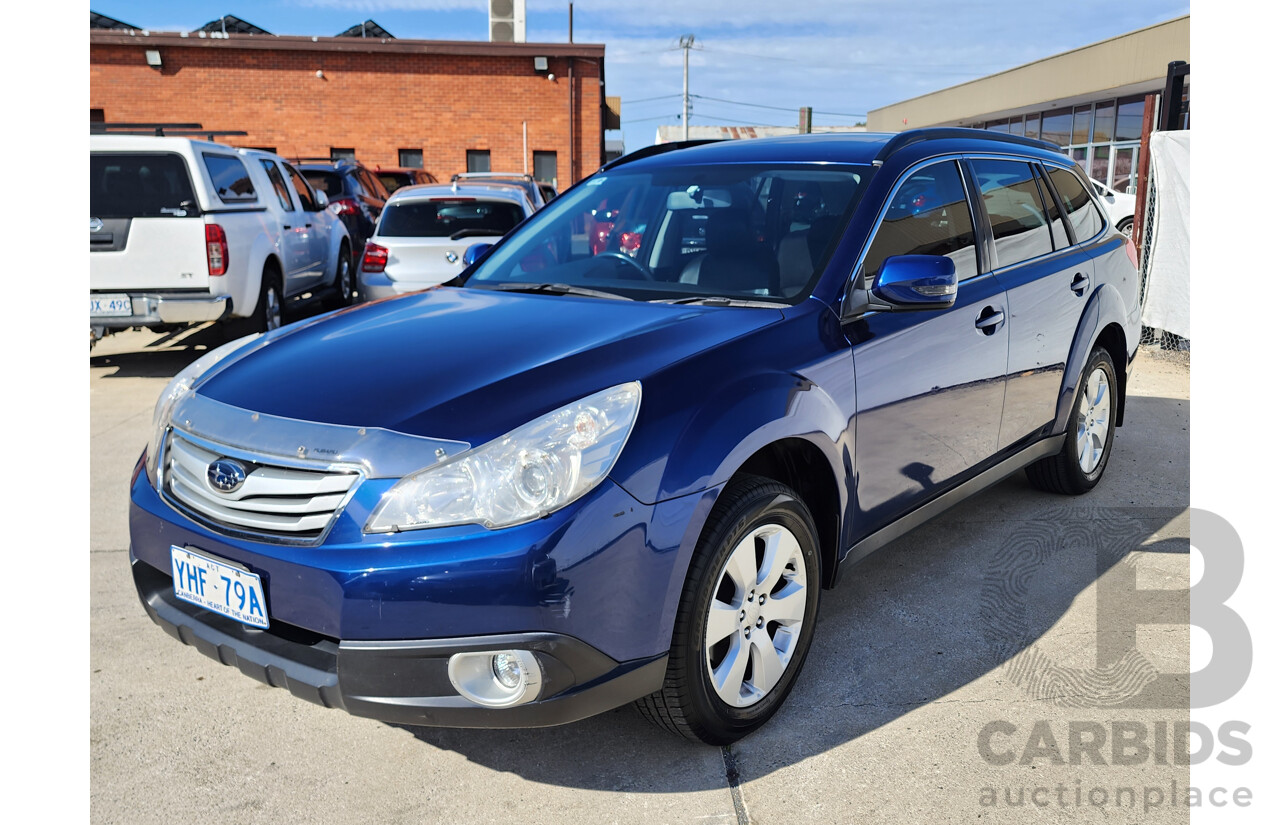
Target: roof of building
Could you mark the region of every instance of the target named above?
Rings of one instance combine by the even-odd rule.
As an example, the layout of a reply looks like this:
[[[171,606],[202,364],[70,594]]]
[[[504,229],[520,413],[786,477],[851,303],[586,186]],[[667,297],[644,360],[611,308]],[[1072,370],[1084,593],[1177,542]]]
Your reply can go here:
[[[798,134],[797,127],[771,126],[739,126],[691,125],[689,129],[688,140],[713,140],[748,139]],[[655,142],[660,144],[684,140],[684,127],[680,125],[663,125],[658,127]],[[811,131],[816,134],[866,132],[866,126],[814,126]]]

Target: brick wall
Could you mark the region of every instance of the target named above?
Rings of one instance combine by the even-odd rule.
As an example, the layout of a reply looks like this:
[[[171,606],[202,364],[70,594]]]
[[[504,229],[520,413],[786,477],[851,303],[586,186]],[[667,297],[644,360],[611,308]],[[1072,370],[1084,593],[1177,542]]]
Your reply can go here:
[[[421,149],[424,168],[445,182],[455,172],[465,171],[467,149],[490,150],[493,171],[533,171],[533,151],[556,151],[560,189],[596,170],[602,162],[600,58],[574,58],[572,89],[568,56],[550,56],[548,68],[554,79],[534,70],[530,55],[483,55],[284,49],[235,47],[235,38],[187,46],[163,45],[155,38],[139,38],[138,46],[90,42],[90,108],[102,110],[107,122],[195,122],[210,130],[247,130],[247,137],[221,138],[227,144],[274,148],[284,156],[328,156],[331,147],[351,147],[365,164],[397,166],[399,149]],[[574,94],[576,164],[570,169],[570,94]],[[148,67],[143,51],[159,48],[162,68]],[[522,123],[528,123],[528,157],[522,158]]]

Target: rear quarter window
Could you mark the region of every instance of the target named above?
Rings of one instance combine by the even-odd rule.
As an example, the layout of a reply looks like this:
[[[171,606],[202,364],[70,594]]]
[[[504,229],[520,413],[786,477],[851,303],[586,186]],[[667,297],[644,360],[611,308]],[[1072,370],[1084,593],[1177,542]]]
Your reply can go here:
[[[175,153],[147,153],[127,154],[91,153],[90,170],[90,210],[92,216],[100,218],[177,217],[199,214],[185,160]]]
[[[215,192],[221,201],[229,203],[257,202],[257,196],[247,169],[238,157],[211,153],[202,153],[203,161],[212,181]]]
[[[1072,226],[1076,243],[1088,240],[1096,235],[1102,230],[1104,222],[1080,178],[1068,170],[1060,168],[1050,168],[1049,176],[1063,203],[1068,222]]]
[[[324,192],[330,201],[344,197],[344,190],[342,178],[338,173],[312,170],[303,170],[302,174],[314,190]]]

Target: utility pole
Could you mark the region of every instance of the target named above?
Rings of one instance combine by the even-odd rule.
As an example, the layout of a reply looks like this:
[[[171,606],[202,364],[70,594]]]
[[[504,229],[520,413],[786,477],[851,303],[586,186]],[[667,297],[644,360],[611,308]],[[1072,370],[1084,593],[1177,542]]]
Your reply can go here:
[[[683,113],[682,117],[683,129],[683,137],[685,141],[689,140],[689,127],[690,103],[688,73],[689,61],[689,52],[693,45],[695,38],[693,34],[687,34],[680,38],[679,45],[684,51],[683,61],[684,65],[683,82]]]

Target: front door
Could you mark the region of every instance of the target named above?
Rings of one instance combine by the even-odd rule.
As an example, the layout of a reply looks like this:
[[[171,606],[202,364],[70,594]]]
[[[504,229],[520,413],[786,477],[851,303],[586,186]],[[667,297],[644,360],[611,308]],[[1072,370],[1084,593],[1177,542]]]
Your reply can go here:
[[[996,452],[1003,406],[1008,355],[1005,288],[992,276],[979,270],[974,224],[959,166],[955,161],[941,161],[916,170],[898,186],[875,233],[858,274],[870,286],[885,258],[906,254],[945,255],[953,259],[960,282],[954,306],[944,311],[871,312],[844,327],[852,348],[857,390],[855,465],[858,540],[948,488]]]

